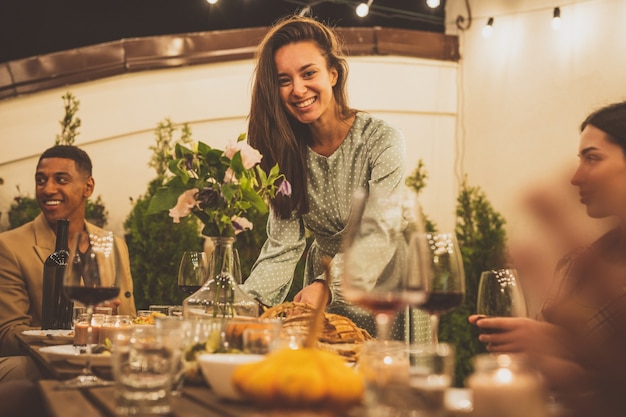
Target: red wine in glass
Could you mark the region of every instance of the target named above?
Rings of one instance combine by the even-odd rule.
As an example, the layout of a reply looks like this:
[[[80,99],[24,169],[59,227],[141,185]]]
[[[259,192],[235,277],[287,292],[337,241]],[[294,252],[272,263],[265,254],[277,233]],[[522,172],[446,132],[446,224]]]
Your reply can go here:
[[[178,285],[178,288],[182,291],[188,294],[192,294],[199,290],[201,287],[201,285]]]
[[[429,293],[425,303],[420,306],[420,308],[430,314],[435,314],[442,315],[457,308],[462,304],[464,297],[464,293],[459,291],[446,292],[440,291],[434,291]]]
[[[71,299],[79,302],[85,305],[96,305],[109,300],[116,298],[119,293],[119,287],[94,287],[72,286],[66,286],[64,290],[66,295]]]
[[[476,313],[481,316],[486,317],[527,317],[527,309],[523,290],[520,284],[516,269],[507,268],[482,271],[478,288]],[[500,329],[493,329],[481,328],[481,333],[489,334],[492,333],[500,333]]]
[[[85,366],[81,374],[73,378],[60,383],[57,388],[73,389],[97,386],[113,385],[112,381],[101,379],[92,372],[91,365],[91,348],[97,341],[93,336],[94,334],[92,320],[94,309],[99,303],[115,299],[119,294],[120,265],[116,256],[116,240],[111,232],[100,230],[94,230],[90,232],[78,232],[74,238],[74,243],[70,249],[70,261],[66,267],[63,279],[63,290],[66,296],[73,301],[83,303],[86,309],[87,339],[85,358]]]
[[[177,285],[180,290],[188,294],[192,294],[199,290],[207,280],[208,274],[208,258],[205,252],[185,251],[182,256],[179,268]]]

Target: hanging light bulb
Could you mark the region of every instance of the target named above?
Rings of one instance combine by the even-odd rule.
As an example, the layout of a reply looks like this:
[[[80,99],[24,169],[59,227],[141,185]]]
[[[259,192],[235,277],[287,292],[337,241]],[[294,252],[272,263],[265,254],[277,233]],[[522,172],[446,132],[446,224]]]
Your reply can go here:
[[[559,7],[555,7],[553,11],[553,17],[551,25],[554,30],[558,30],[560,28],[561,24],[560,9]]]
[[[440,0],[426,0],[426,2],[427,6],[433,9],[434,9],[440,6]]]
[[[356,11],[357,16],[362,17],[362,18],[368,15],[369,13],[369,9],[373,1],[374,0],[368,0],[368,2],[366,3],[361,3],[357,6]]]
[[[216,4],[218,0],[205,0],[208,2],[206,3],[212,4]]]
[[[494,19],[493,17],[490,17],[487,22],[487,23],[482,29],[482,33],[483,37],[487,38],[490,37],[493,31],[493,27]]]

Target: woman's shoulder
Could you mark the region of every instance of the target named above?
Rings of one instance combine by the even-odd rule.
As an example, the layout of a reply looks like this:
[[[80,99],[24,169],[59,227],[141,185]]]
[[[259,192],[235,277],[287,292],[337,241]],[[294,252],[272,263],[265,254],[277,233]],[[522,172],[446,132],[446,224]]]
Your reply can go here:
[[[361,138],[366,141],[376,141],[383,140],[391,142],[404,141],[404,136],[399,128],[383,119],[377,117],[365,112],[359,111],[356,115],[354,123],[351,130],[353,134]]]

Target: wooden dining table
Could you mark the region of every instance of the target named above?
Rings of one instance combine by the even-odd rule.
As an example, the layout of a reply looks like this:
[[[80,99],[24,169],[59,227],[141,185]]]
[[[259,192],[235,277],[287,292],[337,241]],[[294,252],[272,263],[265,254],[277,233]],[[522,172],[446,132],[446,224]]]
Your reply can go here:
[[[82,370],[82,366],[70,364],[64,360],[57,360],[39,350],[43,347],[48,345],[18,336],[21,346],[29,356],[33,358],[40,367],[44,376],[38,383],[46,412],[46,417],[117,417],[115,402],[115,386],[96,387],[83,389],[57,389],[60,383],[79,374]],[[227,401],[218,397],[207,385],[199,384],[188,384],[182,388],[181,395],[172,397],[172,410],[167,416],[175,417],[273,417],[277,415],[275,410],[265,410],[248,403]],[[97,375],[106,379],[112,380],[112,373],[109,366],[95,366],[92,371]],[[344,417],[364,417],[366,413],[364,407],[355,407]],[[315,416],[320,415],[313,410],[301,410],[297,415]],[[285,417],[292,414],[280,414]]]

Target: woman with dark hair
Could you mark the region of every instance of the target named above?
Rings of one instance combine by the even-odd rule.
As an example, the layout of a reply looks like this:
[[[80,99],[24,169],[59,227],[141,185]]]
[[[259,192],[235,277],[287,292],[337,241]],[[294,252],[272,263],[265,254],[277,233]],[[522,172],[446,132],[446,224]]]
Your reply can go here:
[[[334,258],[332,263],[337,264],[342,234],[349,219],[352,195],[357,188],[365,187],[371,192],[391,194],[402,184],[405,172],[405,148],[403,135],[398,129],[379,119],[349,107],[346,90],[348,67],[336,34],[326,25],[308,17],[291,16],[280,21],[270,29],[258,49],[248,130],[249,143],[263,154],[262,167],[267,170],[277,162],[292,186],[291,197],[280,195],[271,201],[271,210],[267,227],[268,238],[248,278],[243,285],[245,291],[267,305],[275,305],[284,301],[290,289],[296,265],[306,246],[305,229],[311,233],[314,240],[307,255],[303,288],[293,300],[316,305],[328,289],[318,281],[324,277],[323,257]],[[338,276],[333,276],[330,284],[330,308],[341,304]]]
[[[487,329],[492,331],[480,335],[478,339],[487,344],[487,350],[494,353],[523,352],[532,356],[536,365],[543,371],[555,392],[576,411],[576,415],[624,415],[623,389],[626,382],[626,360],[624,356],[626,349],[626,102],[619,102],[602,108],[590,114],[580,126],[579,164],[570,182],[579,189],[580,201],[586,208],[587,215],[596,219],[612,219],[615,223],[611,230],[590,245],[567,254],[558,264],[554,282],[537,320],[525,318],[497,318],[470,316],[469,320],[483,330]]]

